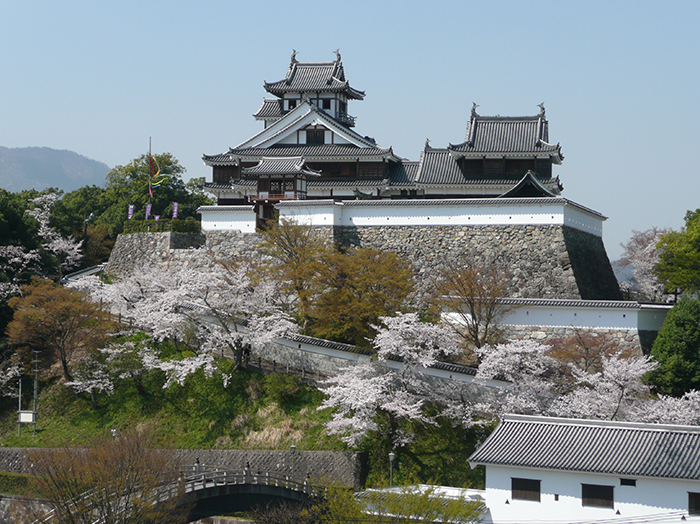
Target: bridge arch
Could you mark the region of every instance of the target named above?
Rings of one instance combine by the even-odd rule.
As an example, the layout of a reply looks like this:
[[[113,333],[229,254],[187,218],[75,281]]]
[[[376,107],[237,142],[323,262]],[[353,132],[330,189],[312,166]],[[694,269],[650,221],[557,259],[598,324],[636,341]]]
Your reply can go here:
[[[209,467],[180,481],[179,488],[183,504],[191,506],[188,517],[190,522],[196,520],[220,514],[249,510],[257,506],[283,500],[302,503],[310,501],[323,492],[324,487],[311,483],[308,478],[296,479],[286,475],[263,473],[252,473],[249,468],[242,470],[232,470]]]

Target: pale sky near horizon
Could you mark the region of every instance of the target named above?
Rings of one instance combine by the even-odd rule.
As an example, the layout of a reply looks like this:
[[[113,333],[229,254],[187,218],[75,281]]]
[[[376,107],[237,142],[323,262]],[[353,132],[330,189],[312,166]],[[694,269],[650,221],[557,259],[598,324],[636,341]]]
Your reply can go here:
[[[564,185],[563,196],[610,217],[604,226],[604,240],[611,260],[618,258],[633,229],[644,230],[653,226],[680,229],[686,210],[700,208],[699,144],[700,140],[700,2],[588,1],[584,2],[518,1],[302,1],[298,2],[130,1],[100,2],[70,0],[3,2],[0,12],[0,94],[0,147],[42,146],[70,150],[112,166],[125,163],[147,151],[151,136],[154,152],[172,152],[187,169],[187,177],[212,176],[200,156],[223,152],[260,130],[263,124],[251,118],[266,94],[262,84],[283,78],[294,48],[300,61],[330,61],[339,47],[350,85],[367,93],[365,101],[349,103],[349,112],[357,118],[356,130],[406,158],[417,160],[427,137],[435,148],[462,142],[473,101],[482,115],[533,115],[544,100],[550,127],[550,141],[561,143],[565,161],[553,169]]]

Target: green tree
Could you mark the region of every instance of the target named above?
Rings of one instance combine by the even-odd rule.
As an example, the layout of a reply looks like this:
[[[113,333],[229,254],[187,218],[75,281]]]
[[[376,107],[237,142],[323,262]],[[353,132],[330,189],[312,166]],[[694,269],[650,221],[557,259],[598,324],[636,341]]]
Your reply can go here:
[[[313,282],[320,269],[321,261],[330,247],[319,239],[311,226],[299,224],[283,216],[279,221],[262,232],[263,239],[259,246],[262,251],[271,257],[272,261],[265,266],[265,275],[273,277],[282,283],[282,291],[286,294],[291,311],[302,324],[306,325],[312,304],[314,289]]]
[[[700,389],[700,301],[684,297],[670,310],[658,335],[652,347],[651,355],[660,366],[649,375],[648,382],[660,393],[681,396],[686,392]]]
[[[186,185],[182,177],[186,170],[171,153],[154,154],[161,176],[167,175],[161,185],[152,189],[153,197],[149,194],[149,180],[152,172],[148,154],[144,154],[124,166],[120,165],[113,168],[107,176],[107,186],[98,203],[99,207],[105,209],[96,220],[96,226],[105,228],[110,236],[114,237],[122,231],[124,223],[128,217],[128,205],[135,205],[134,218],[143,220],[145,216],[146,204],[152,203],[151,216],[159,215],[165,217],[172,216],[173,202],[179,202],[178,219],[198,218],[196,211],[199,206],[211,202],[201,191],[200,179]]]
[[[660,251],[660,258],[655,271],[669,290],[680,288],[688,292],[700,290],[700,209],[686,212],[684,228],[680,231],[672,231],[661,236],[658,243],[658,247]]]

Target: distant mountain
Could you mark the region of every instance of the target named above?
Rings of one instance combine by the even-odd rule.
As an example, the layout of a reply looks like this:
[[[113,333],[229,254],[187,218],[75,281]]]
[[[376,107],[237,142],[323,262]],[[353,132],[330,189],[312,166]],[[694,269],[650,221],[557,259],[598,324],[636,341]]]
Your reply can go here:
[[[0,188],[13,192],[17,192],[28,189],[35,189],[40,190],[50,187],[56,187],[68,192],[87,185],[94,185],[103,186],[105,182],[105,177],[111,168],[105,164],[88,158],[68,150],[56,150],[45,147],[8,148],[0,146]]]

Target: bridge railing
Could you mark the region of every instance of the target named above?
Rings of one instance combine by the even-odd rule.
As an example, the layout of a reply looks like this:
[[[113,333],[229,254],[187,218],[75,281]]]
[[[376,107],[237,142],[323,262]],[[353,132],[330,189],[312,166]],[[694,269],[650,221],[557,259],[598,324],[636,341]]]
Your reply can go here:
[[[193,468],[193,472],[182,480],[185,492],[188,493],[207,488],[233,484],[240,484],[259,485],[280,487],[299,492],[311,497],[321,495],[326,489],[322,486],[311,482],[309,478],[297,478],[279,473],[254,473],[248,468],[241,470],[234,470],[196,464]]]
[[[182,474],[177,480],[165,482],[149,494],[155,503],[164,502],[174,497],[178,497],[212,487],[239,484],[258,485],[280,487],[301,493],[309,497],[321,496],[325,491],[325,487],[310,482],[309,478],[298,479],[279,473],[254,473],[248,468],[241,470],[235,470],[203,465],[197,463],[191,469],[191,473],[187,475]],[[76,508],[83,500],[88,500],[95,490],[89,490],[67,503],[66,508]],[[52,521],[58,513],[53,509],[34,521],[34,524],[43,524]],[[112,496],[117,500],[123,499],[125,503],[129,498],[115,492]],[[121,511],[127,514],[129,509],[125,504]],[[96,517],[93,524],[100,524],[102,520]]]

